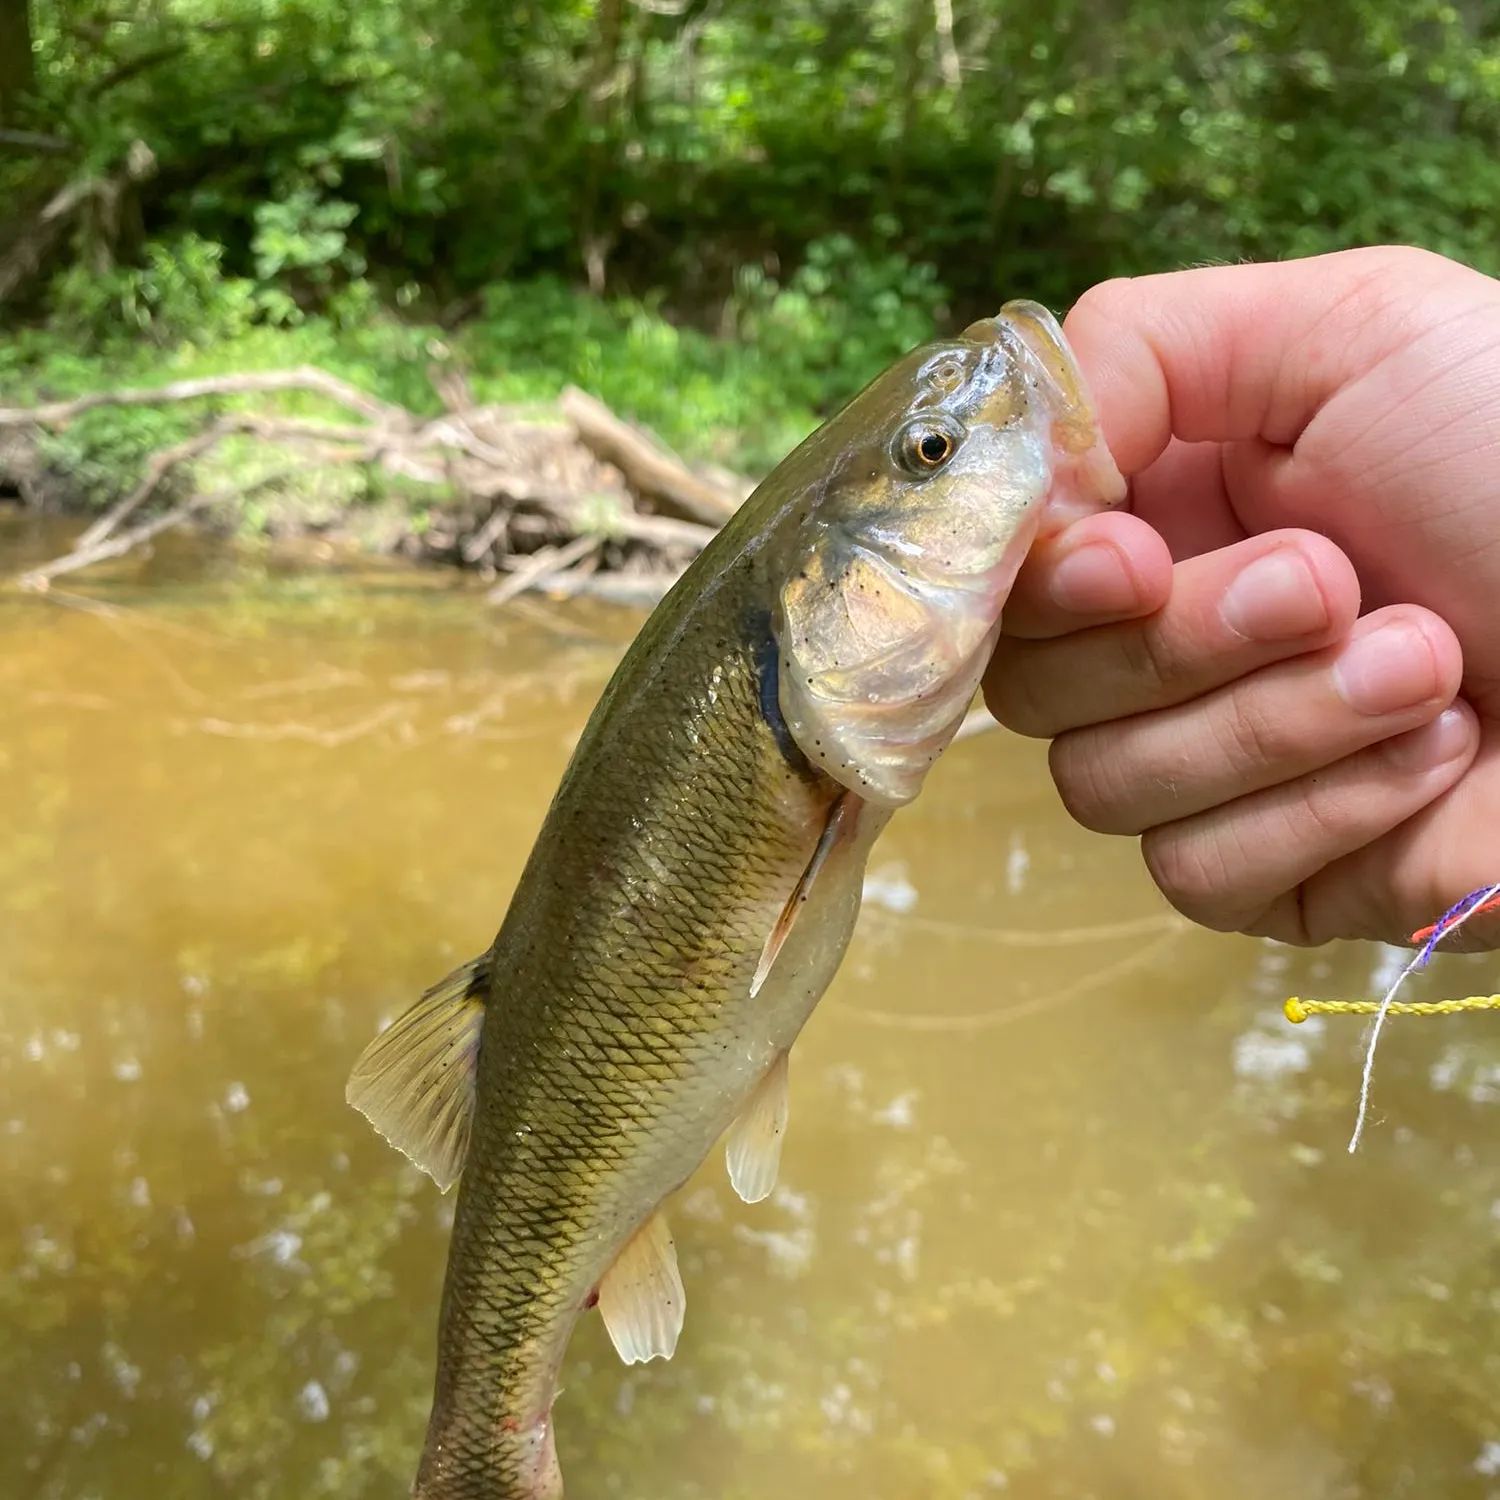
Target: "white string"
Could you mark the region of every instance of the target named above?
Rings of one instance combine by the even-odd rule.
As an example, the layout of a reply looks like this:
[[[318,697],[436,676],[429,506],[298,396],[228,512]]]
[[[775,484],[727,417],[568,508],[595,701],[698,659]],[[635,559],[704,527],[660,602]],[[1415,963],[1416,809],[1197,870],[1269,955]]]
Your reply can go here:
[[[1363,1069],[1359,1104],[1356,1122],[1347,1150],[1351,1155],[1358,1149],[1367,1118],[1376,1048],[1391,1003],[1407,978],[1427,961],[1437,941],[1454,933],[1483,906],[1500,892],[1500,884],[1495,884],[1476,894],[1468,909],[1439,934],[1435,933],[1403,969],[1384,995],[1372,1026]]]

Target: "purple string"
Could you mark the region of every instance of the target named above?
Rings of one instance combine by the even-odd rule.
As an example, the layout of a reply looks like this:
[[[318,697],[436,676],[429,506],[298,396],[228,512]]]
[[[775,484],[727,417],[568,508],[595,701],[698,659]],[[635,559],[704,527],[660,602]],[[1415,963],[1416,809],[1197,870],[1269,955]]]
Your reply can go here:
[[[1493,885],[1466,895],[1440,918],[1415,960],[1415,967],[1425,966],[1439,942],[1448,934],[1454,922],[1468,915],[1472,910],[1500,892],[1500,885]]]
[[[1383,997],[1370,1032],[1362,1078],[1358,1114],[1348,1149],[1351,1154],[1357,1150],[1367,1118],[1376,1047],[1393,998],[1412,972],[1426,964],[1439,942],[1476,910],[1500,893],[1500,883],[1469,894],[1456,903],[1435,925],[1427,941],[1402,971]]]

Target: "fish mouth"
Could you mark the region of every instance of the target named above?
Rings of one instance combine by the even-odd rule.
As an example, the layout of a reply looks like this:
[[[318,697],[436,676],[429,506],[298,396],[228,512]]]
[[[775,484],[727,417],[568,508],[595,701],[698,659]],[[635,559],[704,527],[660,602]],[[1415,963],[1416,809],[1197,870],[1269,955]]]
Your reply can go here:
[[[1051,532],[1087,514],[1123,505],[1129,489],[1104,440],[1096,406],[1082,370],[1055,316],[1039,303],[1019,299],[1006,302],[997,315],[978,320],[967,327],[961,337],[984,347],[980,368],[988,374],[997,363],[1007,360],[1051,416],[1051,440],[1060,460],[1058,482],[1049,501],[1043,530]],[[986,416],[995,414],[1001,386],[991,375],[992,391],[982,406]]]

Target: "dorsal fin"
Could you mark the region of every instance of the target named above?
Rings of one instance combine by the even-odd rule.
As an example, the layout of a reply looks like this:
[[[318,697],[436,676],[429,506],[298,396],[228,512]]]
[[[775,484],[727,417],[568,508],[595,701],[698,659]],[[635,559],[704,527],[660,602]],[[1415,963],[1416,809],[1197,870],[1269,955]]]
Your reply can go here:
[[[486,953],[452,971],[367,1046],[354,1066],[346,1088],[346,1100],[367,1117],[376,1130],[430,1176],[445,1193],[460,1174],[468,1145],[473,1113],[475,1069],[490,978],[490,953]]]

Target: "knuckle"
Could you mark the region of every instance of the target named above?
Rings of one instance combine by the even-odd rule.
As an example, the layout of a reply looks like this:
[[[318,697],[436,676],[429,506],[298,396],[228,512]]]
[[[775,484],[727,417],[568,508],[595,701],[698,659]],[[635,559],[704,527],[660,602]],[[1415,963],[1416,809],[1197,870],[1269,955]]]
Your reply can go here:
[[[1153,881],[1176,910],[1197,924],[1214,930],[1233,931],[1239,926],[1233,873],[1240,863],[1234,852],[1239,842],[1230,830],[1211,830],[1191,824],[1173,824],[1151,830],[1142,837],[1142,854]]]
[[[1122,660],[1126,680],[1132,684],[1133,696],[1139,698],[1143,686],[1154,704],[1170,686],[1178,672],[1171,654],[1154,622],[1138,626],[1123,625],[1115,628],[1114,639]]]
[[[1065,733],[1054,740],[1049,750],[1049,768],[1065,809],[1074,820],[1089,831],[1105,834],[1138,834],[1143,826],[1132,809],[1130,762],[1116,734],[1087,729]]]
[[[997,721],[1013,732],[1029,738],[1049,738],[1064,726],[1057,699],[1057,685],[1069,680],[1068,675],[1057,670],[1047,643],[1001,641],[997,647],[984,680],[985,703]]]
[[[1315,947],[1331,941],[1364,939],[1400,943],[1416,928],[1429,920],[1448,903],[1437,898],[1419,910],[1405,912],[1399,909],[1400,904],[1377,846],[1359,852],[1339,865],[1336,872],[1318,872],[1299,888],[1303,935],[1300,941]],[[1446,947],[1462,950],[1468,928]]]
[[[1284,835],[1306,848],[1340,849],[1350,834],[1351,815],[1358,816],[1358,807],[1351,799],[1341,777],[1314,773],[1305,778],[1299,786],[1300,795],[1287,813]]]
[[[1363,247],[1345,252],[1352,275],[1345,293],[1333,301],[1327,317],[1356,326],[1411,326],[1411,287],[1419,286],[1428,291],[1447,290],[1476,273],[1438,253],[1413,245]]]
[[[1257,913],[1239,924],[1238,930],[1250,936],[1267,938],[1291,946],[1318,946],[1309,935],[1302,911],[1301,886],[1283,893]]]
[[[1211,729],[1228,770],[1236,775],[1285,763],[1295,752],[1294,728],[1281,716],[1268,711],[1259,693],[1243,682],[1230,685],[1220,712],[1210,718]]]

